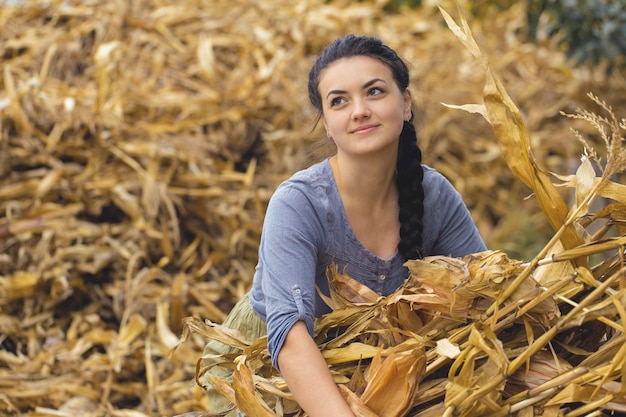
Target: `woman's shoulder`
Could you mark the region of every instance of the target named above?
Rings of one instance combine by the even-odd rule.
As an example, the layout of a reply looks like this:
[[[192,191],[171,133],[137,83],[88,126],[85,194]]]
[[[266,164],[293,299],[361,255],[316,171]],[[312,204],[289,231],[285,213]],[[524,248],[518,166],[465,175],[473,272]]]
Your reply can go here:
[[[450,181],[441,173],[435,169],[427,165],[423,165],[423,172],[424,172],[422,184],[423,184],[425,199],[425,204],[438,206],[443,202],[454,202],[461,201],[461,196]]]
[[[331,171],[331,178],[328,177],[328,172],[323,161],[303,170],[297,172],[279,185],[271,197],[265,215],[265,223],[276,229],[287,227],[291,229],[300,228],[302,234],[313,234],[317,237],[318,241],[322,241],[328,228],[328,224],[333,218],[327,214],[337,207],[336,189],[332,187],[333,180]]]
[[[423,164],[423,179],[422,183],[425,188],[448,187],[452,187],[450,181],[441,173],[434,168],[427,165]]]
[[[324,159],[305,168],[294,173],[288,181],[293,180],[297,180],[309,182],[319,181],[321,180],[326,182],[330,179],[330,175],[332,172],[328,159]]]
[[[298,191],[306,195],[318,193],[320,190],[324,190],[333,185],[332,172],[327,160],[323,160],[306,168],[296,172],[289,178],[283,181],[277,188],[274,194],[277,195]]]
[[[424,174],[424,180],[435,181],[440,181],[442,180],[447,181],[447,180],[443,174],[442,174],[434,168],[428,165],[424,164],[422,164],[422,166]]]

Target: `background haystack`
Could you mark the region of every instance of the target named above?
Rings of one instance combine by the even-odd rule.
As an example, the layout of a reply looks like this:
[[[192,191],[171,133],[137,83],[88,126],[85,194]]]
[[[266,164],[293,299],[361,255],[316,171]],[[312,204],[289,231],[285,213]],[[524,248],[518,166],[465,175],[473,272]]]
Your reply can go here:
[[[121,416],[166,415],[206,409],[206,400],[192,379],[204,339],[196,335],[171,354],[187,316],[221,322],[232,304],[249,288],[265,206],[276,184],[312,159],[307,146],[319,138],[306,97],[306,75],[314,53],[344,32],[379,35],[407,59],[411,68],[425,162],[446,174],[464,196],[488,245],[521,258],[533,258],[554,233],[535,199],[523,199],[532,191],[507,169],[491,126],[480,117],[440,105],[481,103],[485,72],[444,23],[439,10],[432,5],[392,12],[384,2],[264,1],[88,1],[27,1],[0,9],[0,411],[5,415],[36,416],[108,415]],[[548,170],[566,175],[577,169],[582,147],[569,129],[574,125],[595,145],[602,146],[602,138],[593,127],[558,114],[595,105],[585,94],[591,91],[611,105],[617,115],[625,115],[625,81],[619,71],[608,74],[603,67],[573,67],[551,37],[532,44],[520,41],[525,25],[522,2],[504,11],[486,11],[480,20],[470,20],[473,32],[525,118],[536,160]]]

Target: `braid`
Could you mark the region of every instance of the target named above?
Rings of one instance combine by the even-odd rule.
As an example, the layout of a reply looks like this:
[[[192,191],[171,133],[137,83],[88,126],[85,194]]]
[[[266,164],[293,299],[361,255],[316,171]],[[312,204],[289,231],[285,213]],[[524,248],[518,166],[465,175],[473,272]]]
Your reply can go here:
[[[417,143],[416,131],[412,123],[405,121],[400,137],[398,153],[396,183],[398,191],[399,216],[400,224],[400,241],[398,245],[398,252],[406,259],[418,259],[422,258],[421,250],[422,240],[424,205],[424,192],[422,182],[423,176],[422,155]]]

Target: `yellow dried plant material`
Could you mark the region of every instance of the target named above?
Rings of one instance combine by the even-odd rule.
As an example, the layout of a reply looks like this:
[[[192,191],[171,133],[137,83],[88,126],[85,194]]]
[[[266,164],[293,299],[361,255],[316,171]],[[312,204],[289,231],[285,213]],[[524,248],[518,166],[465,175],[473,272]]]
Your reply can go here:
[[[111,415],[114,417],[149,417],[149,414],[136,410],[128,409],[119,409],[121,410],[117,410]]]
[[[368,287],[361,284],[344,273],[340,273],[336,264],[330,266],[327,272],[332,303],[331,308],[336,310],[349,305],[367,303],[375,303],[379,299],[379,295]]]
[[[36,293],[40,275],[34,272],[21,271],[9,276],[0,276],[0,290],[2,293],[2,300],[6,300],[3,304],[10,301],[27,297],[32,296]]]
[[[171,296],[171,301],[169,304],[169,326],[175,334],[180,334],[183,325],[183,321],[186,316],[185,302],[189,291],[189,286],[187,281],[188,277],[183,273],[179,273],[174,276],[172,283]]]
[[[407,331],[416,334],[422,334],[427,328],[427,324],[432,322],[433,316],[430,315],[422,310],[414,310],[414,304],[404,301],[402,294],[397,294],[397,297],[391,297],[385,308],[386,319],[390,326],[397,328],[403,331]]]
[[[353,342],[344,347],[326,349],[322,351],[323,356],[329,365],[335,365],[353,362],[371,358],[380,353],[380,349],[374,346],[357,342]]]
[[[345,307],[341,309],[333,311],[315,320],[315,338],[321,343],[328,340],[331,331],[338,326],[347,328],[345,332],[339,336],[335,335],[333,340],[327,344],[329,347],[342,346],[346,341],[350,341],[357,335],[369,328],[377,313],[383,307],[377,306],[356,305],[351,307]]]
[[[29,133],[33,131],[33,127],[20,103],[20,100],[12,73],[12,69],[11,65],[4,65],[3,78],[4,87],[6,90],[6,94],[9,101],[9,108],[12,113],[12,118],[15,120],[17,128],[25,133]]]
[[[168,324],[169,322],[167,312],[169,305],[166,303],[161,303],[157,305],[156,324],[157,329],[161,343],[166,347],[168,351],[174,348],[178,343],[179,337],[175,335],[170,328]]]
[[[367,374],[368,383],[360,398],[366,406],[381,417],[400,417],[406,415],[412,405],[412,399],[425,372],[426,359],[423,342],[414,339],[409,339],[397,346],[386,350],[384,359],[381,354],[375,356]]]
[[[507,385],[505,389],[509,395],[513,395],[524,390],[531,390],[544,384],[565,373],[573,368],[570,364],[547,351],[540,351],[530,359],[527,367],[520,368],[507,379]]]
[[[501,296],[513,280],[517,278],[522,271],[521,262],[511,260],[502,251],[488,251],[482,253],[469,255],[464,259],[457,259],[442,257],[428,257],[422,260],[412,260],[405,263],[411,272],[409,283],[415,282],[416,288],[409,293],[402,294],[400,298],[409,302],[417,309],[425,308],[449,314],[453,317],[475,317],[481,310],[481,300],[487,300],[489,305]],[[530,276],[517,287],[504,304],[512,304],[525,297],[536,297],[541,291],[537,282]],[[545,296],[540,302],[533,306],[531,311],[552,319],[559,316],[559,310],[553,297]]]
[[[618,250],[626,244],[626,234],[618,237],[611,237],[600,239],[560,253],[552,256],[553,261],[560,261],[570,259],[577,256],[589,256],[603,252],[614,250]]]
[[[607,218],[611,220],[617,232],[617,235],[622,236],[626,235],[626,202],[617,203],[609,204],[597,212],[593,215],[592,220],[595,220]]]
[[[417,288],[411,293],[404,293],[399,297],[413,305],[417,309],[423,306],[428,309],[450,314],[453,317],[467,317],[476,296],[459,285],[466,275],[465,264],[461,259],[442,257],[430,257],[422,260],[409,260],[406,264],[411,274],[406,285]]]
[[[359,396],[349,389],[342,385],[338,385],[339,389],[342,395],[350,407],[355,416],[362,417],[380,417],[379,415],[365,405]]]
[[[487,119],[493,129],[505,160],[514,175],[530,188],[534,192],[543,211],[555,231],[566,225],[561,237],[564,247],[569,248],[577,246],[583,242],[571,225],[565,224],[568,213],[567,206],[544,170],[539,168],[532,152],[529,133],[517,106],[506,91],[500,80],[493,71],[488,59],[482,52],[478,46],[465,19],[461,17],[461,28],[444,9],[440,9],[443,16],[448,26],[462,43],[480,64],[486,74],[486,82],[484,88],[484,97]]]
[[[598,392],[597,387],[591,385],[583,386],[576,384],[567,384],[564,388],[559,390],[559,392],[546,402],[546,406],[550,406],[581,402],[584,403],[588,403],[592,401],[601,400],[606,403],[612,400],[612,396],[607,394],[606,392]]]
[[[250,343],[244,335],[239,331],[230,329],[224,326],[208,321],[203,322],[195,318],[190,317],[185,320],[185,326],[179,342],[183,342],[194,333],[200,334],[202,336],[207,340],[217,340],[229,346],[235,347],[242,350],[251,345]]]
[[[233,404],[233,408],[235,408],[236,399],[235,394],[234,387],[233,389],[232,384],[222,379],[215,377],[209,375],[208,377],[211,383],[220,394],[227,399]]]
[[[233,387],[237,408],[246,415],[264,417],[275,417],[276,415],[256,392],[251,372],[243,363],[239,363],[235,369],[233,376]]]
[[[577,207],[584,204],[589,205],[587,198],[590,192],[592,192],[596,177],[595,170],[590,160],[587,156],[583,155],[581,158],[581,162],[575,174],[576,178],[575,196]],[[589,207],[587,207],[584,213],[588,211]]]
[[[461,285],[469,291],[475,292],[492,300],[498,299],[504,291],[522,272],[521,262],[511,259],[504,253],[500,251],[491,251],[466,257],[469,273],[469,280]],[[539,285],[532,274],[521,282],[504,303],[513,303],[525,296],[537,294]],[[530,311],[546,315],[549,320],[559,316],[558,307],[553,297],[546,297]]]
[[[471,329],[468,341],[468,345],[457,357],[450,369],[450,384],[446,387],[445,408],[464,415],[481,415],[490,414],[500,409],[501,393],[505,383],[504,376],[508,368],[508,360],[501,343],[489,328],[474,324]],[[486,356],[487,360],[483,361]]]
[[[460,353],[460,349],[456,344],[452,343],[447,339],[441,339],[436,341],[436,347],[438,356],[443,356],[452,359],[456,358]]]
[[[563,277],[575,277],[579,269],[587,269],[585,268],[576,268],[569,262],[552,262],[542,265],[540,260],[538,265],[535,269],[532,275],[535,280],[544,288],[553,287],[563,281]],[[576,279],[571,279],[564,287],[558,290],[559,295],[567,297],[573,297],[580,292],[583,288]],[[551,250],[547,251],[545,259],[550,259],[566,252],[560,243],[556,242]]]
[[[130,354],[134,343],[147,327],[148,323],[143,317],[138,314],[132,314],[127,323],[122,324],[119,331],[118,337],[113,346],[115,348],[111,353],[111,360],[113,368],[116,372],[121,372],[124,359],[124,357]]]

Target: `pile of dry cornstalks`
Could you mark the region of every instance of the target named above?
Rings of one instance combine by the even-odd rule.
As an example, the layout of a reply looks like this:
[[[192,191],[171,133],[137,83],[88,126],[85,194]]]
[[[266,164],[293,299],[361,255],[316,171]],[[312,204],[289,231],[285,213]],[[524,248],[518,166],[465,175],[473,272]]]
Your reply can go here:
[[[193,378],[206,337],[224,337],[218,324],[251,282],[265,206],[276,184],[307,162],[308,142],[318,137],[306,95],[306,77],[312,56],[339,34],[351,32],[379,35],[408,60],[411,69],[425,160],[449,177],[463,195],[489,247],[503,249],[464,260],[432,259],[410,263],[414,278],[394,296],[379,299],[338,274],[331,275],[336,289],[331,302],[341,308],[318,322],[316,337],[353,407],[382,415],[530,415],[534,413],[580,415],[618,408],[622,391],[624,289],[623,256],[626,191],[617,179],[624,168],[623,122],[612,117],[625,114],[626,83],[619,73],[608,75],[600,68],[573,69],[551,39],[521,45],[516,34],[524,27],[522,2],[506,11],[487,16],[489,24],[471,28],[493,57],[490,63],[472,43],[469,31],[445,23],[434,5],[388,14],[384,1],[359,2],[314,0],[110,1],[25,0],[16,6],[0,4],[0,414],[12,416],[160,416],[207,410],[207,400]],[[290,396],[264,353],[263,341],[237,340],[227,339],[241,347],[234,382],[222,385],[249,415],[271,415],[281,411],[262,408],[256,394],[277,398]],[[535,223],[553,228],[524,264],[503,254],[529,245],[523,231]],[[582,164],[581,153],[572,126],[588,141]],[[329,337],[336,326],[350,326],[342,338]],[[550,177],[536,165],[531,147],[538,161],[560,176]],[[614,109],[584,95],[591,90]],[[500,74],[519,111],[493,73]],[[450,107],[483,113],[484,119]],[[575,110],[594,105],[598,114]]]

